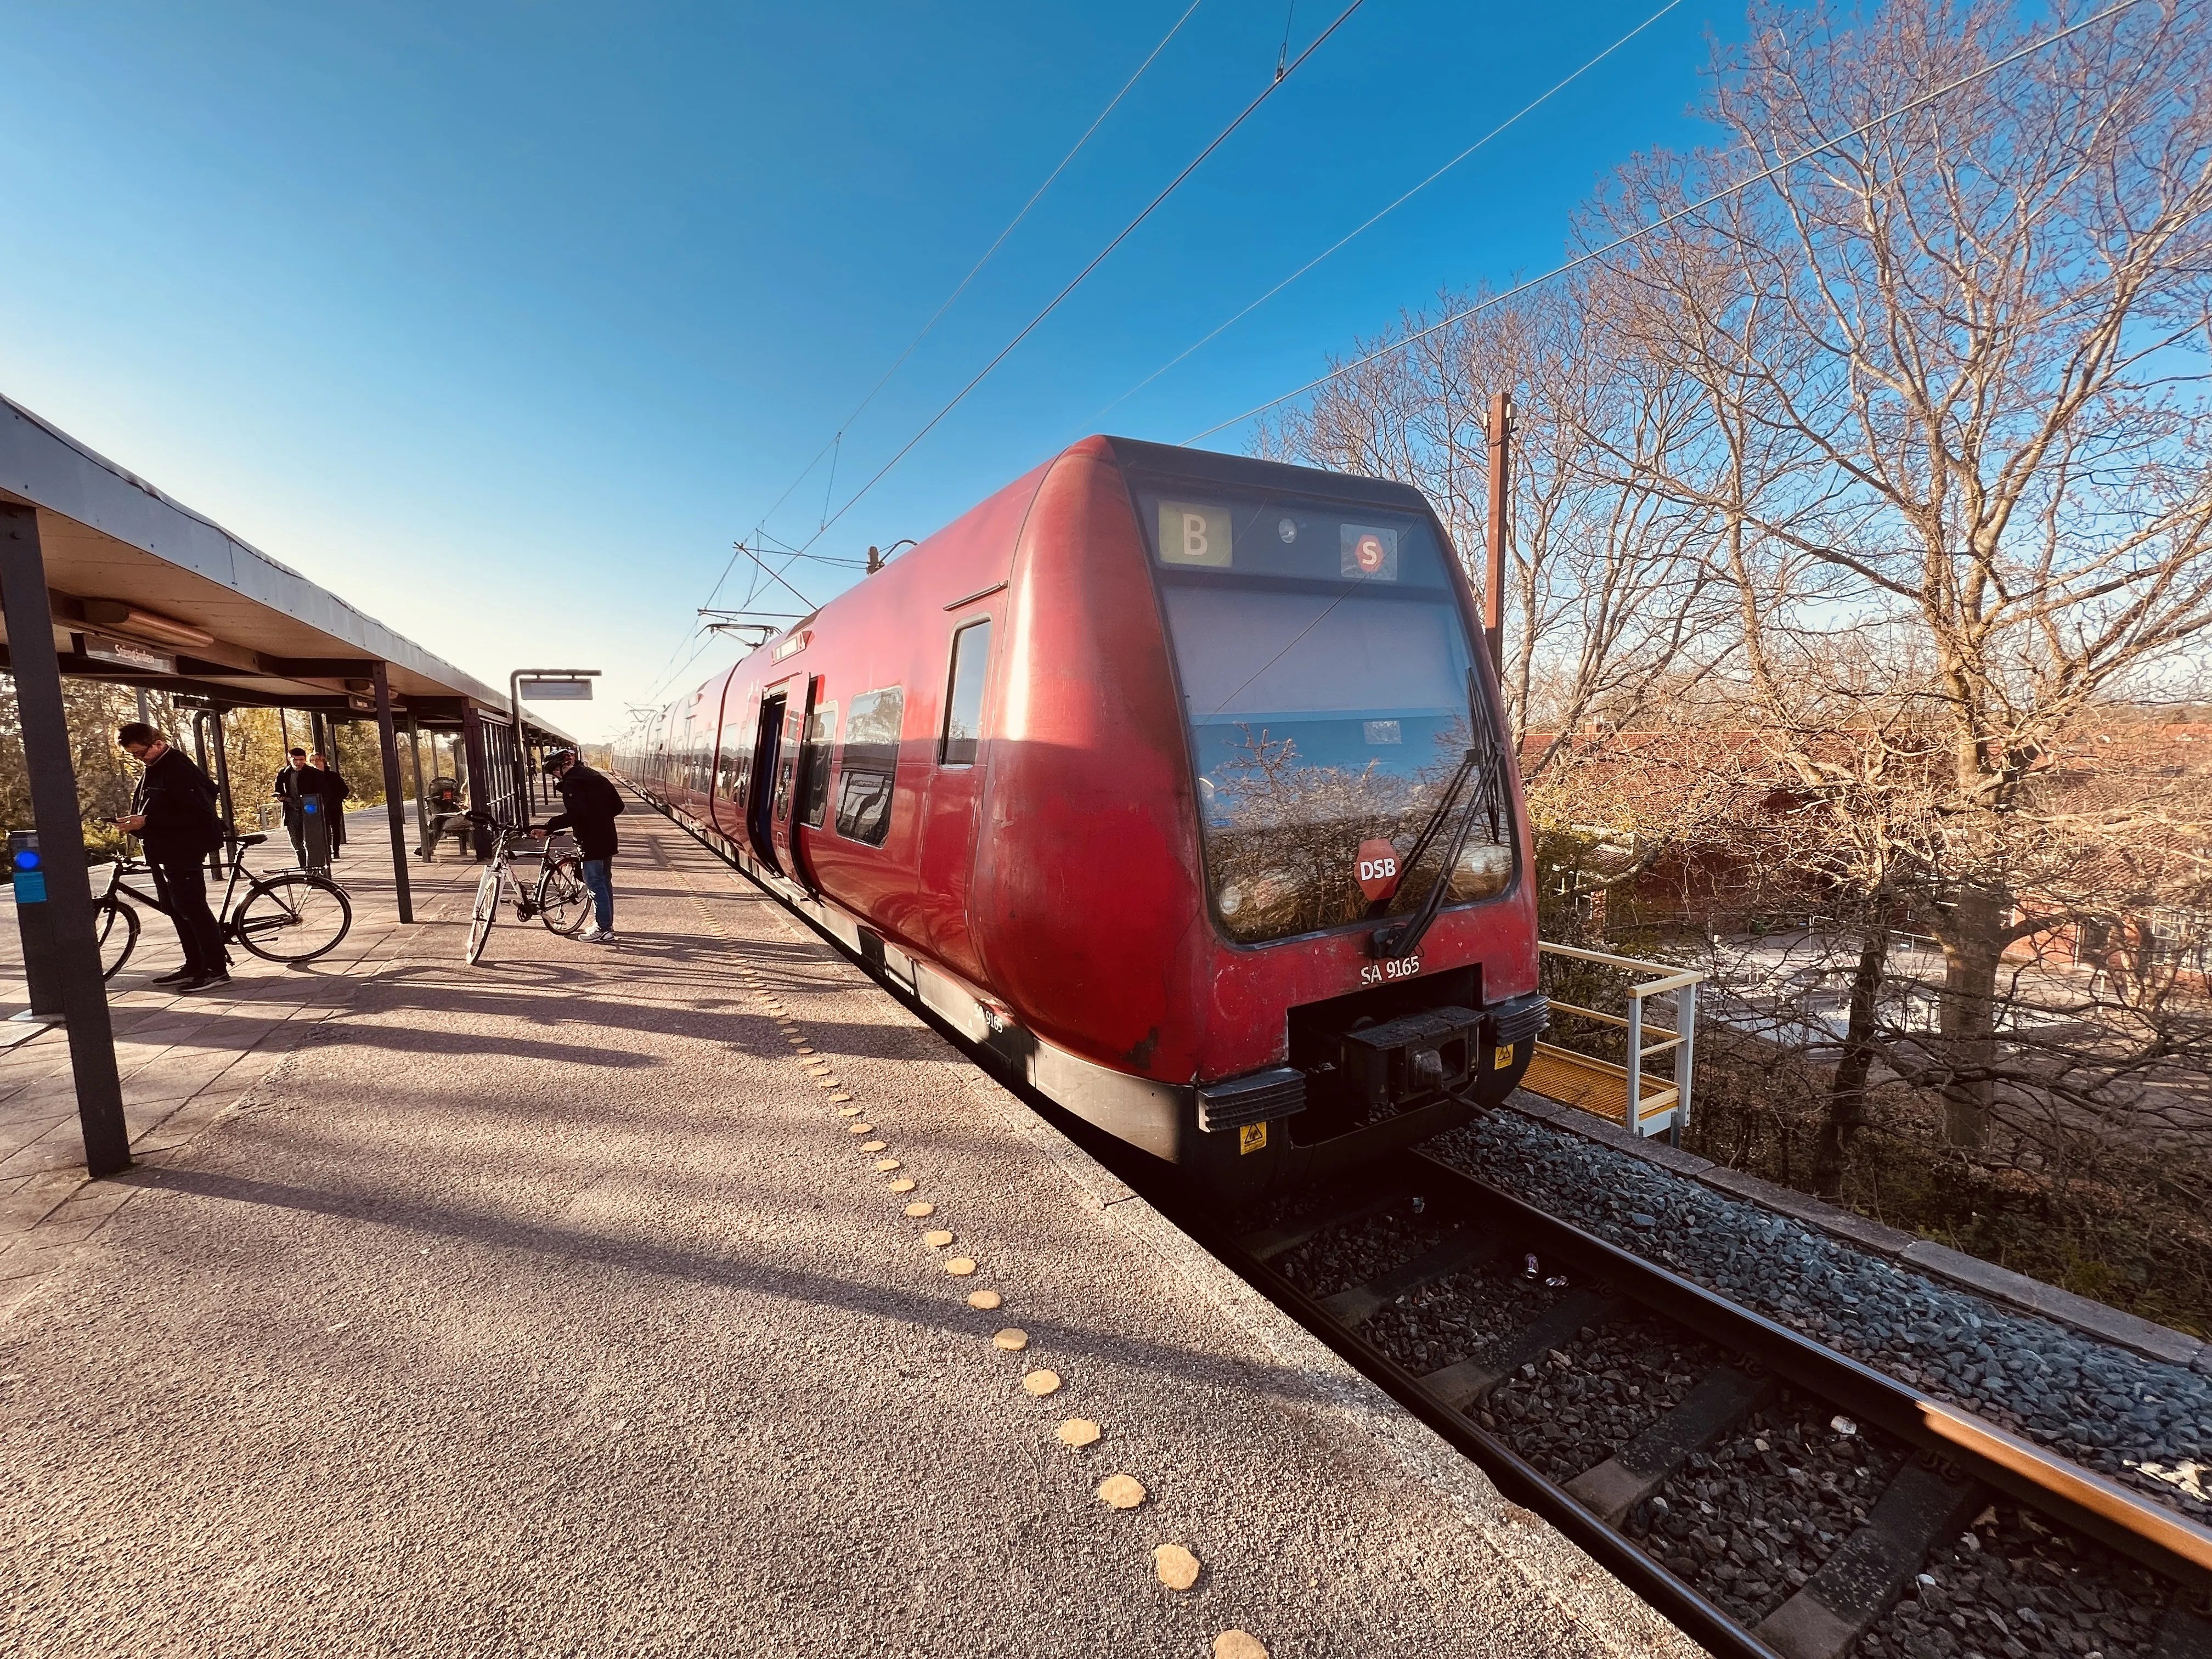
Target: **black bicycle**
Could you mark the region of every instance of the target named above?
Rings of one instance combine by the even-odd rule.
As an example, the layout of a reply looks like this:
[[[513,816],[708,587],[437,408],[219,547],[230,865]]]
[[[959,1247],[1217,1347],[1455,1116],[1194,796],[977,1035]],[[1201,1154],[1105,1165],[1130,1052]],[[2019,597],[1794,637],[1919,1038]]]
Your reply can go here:
[[[533,889],[514,867],[514,844],[529,838],[529,831],[520,826],[499,823],[483,811],[473,811],[465,815],[470,822],[495,830],[495,837],[490,861],[480,878],[465,958],[471,966],[480,961],[496,916],[502,888],[512,882],[516,921],[525,923],[535,918],[556,936],[571,937],[580,931],[590,912],[591,896],[583,879],[581,858],[574,849],[557,851],[550,838],[542,856],[540,872]]]
[[[337,946],[350,930],[351,909],[349,896],[332,879],[313,872],[291,869],[259,877],[245,871],[245,853],[269,839],[265,835],[254,834],[230,839],[228,880],[219,911],[223,938],[265,959],[295,965],[315,960]],[[119,860],[112,867],[108,890],[94,902],[94,921],[105,977],[111,978],[130,960],[142,930],[138,915],[126,897],[166,915],[170,909],[156,894],[132,885],[127,878],[151,871],[142,860]]]

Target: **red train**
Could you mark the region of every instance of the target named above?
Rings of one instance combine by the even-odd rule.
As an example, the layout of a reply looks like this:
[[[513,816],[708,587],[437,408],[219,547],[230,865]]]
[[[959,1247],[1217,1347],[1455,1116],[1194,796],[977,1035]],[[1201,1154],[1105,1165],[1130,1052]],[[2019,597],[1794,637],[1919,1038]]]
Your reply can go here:
[[[932,1012],[1016,1068],[1065,1109],[1228,1194],[1253,1196],[1452,1127],[1513,1086],[1544,1021],[1526,822],[1467,582],[1441,526],[1417,490],[1384,482],[1097,436],[1061,453],[666,709],[617,757],[620,773]]]

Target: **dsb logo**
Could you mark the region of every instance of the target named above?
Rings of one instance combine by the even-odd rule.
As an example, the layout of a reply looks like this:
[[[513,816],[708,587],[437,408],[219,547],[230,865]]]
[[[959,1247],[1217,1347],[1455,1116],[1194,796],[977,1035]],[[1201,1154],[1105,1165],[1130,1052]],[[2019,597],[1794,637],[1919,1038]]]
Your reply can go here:
[[[1357,853],[1356,877],[1362,893],[1371,902],[1385,901],[1394,895],[1400,880],[1400,863],[1394,847],[1388,840],[1372,839],[1361,842]]]

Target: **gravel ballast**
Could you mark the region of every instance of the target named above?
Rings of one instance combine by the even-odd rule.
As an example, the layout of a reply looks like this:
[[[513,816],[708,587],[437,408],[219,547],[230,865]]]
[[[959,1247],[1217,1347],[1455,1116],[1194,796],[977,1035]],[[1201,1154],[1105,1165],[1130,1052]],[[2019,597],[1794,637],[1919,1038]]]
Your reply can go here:
[[[1934,1281],[1772,1211],[1509,1111],[1498,1111],[1431,1144],[1431,1153],[1565,1220],[1899,1379],[2126,1483],[2201,1522],[2211,1520],[2212,1376],[2145,1358]]]

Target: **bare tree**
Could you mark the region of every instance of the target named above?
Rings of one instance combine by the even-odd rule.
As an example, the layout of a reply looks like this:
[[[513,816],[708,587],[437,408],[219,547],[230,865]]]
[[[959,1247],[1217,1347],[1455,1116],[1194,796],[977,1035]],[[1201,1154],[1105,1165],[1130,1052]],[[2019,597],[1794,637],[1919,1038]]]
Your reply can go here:
[[[1723,56],[1707,112],[1733,143],[1711,155],[1648,157],[1628,167],[1592,216],[1591,234],[1607,239],[1744,180],[1748,186],[1674,222],[1614,261],[1648,356],[1665,355],[1707,394],[1705,440],[1653,458],[1650,486],[1721,522],[1727,572],[1744,599],[1746,675],[1771,708],[1793,769],[1851,817],[1850,797],[1927,795],[1924,833],[1910,838],[1909,874],[1947,958],[1939,1019],[1951,1139],[1971,1146],[1986,1139],[1997,1066],[1999,981],[2008,947],[2052,926],[2019,888],[2037,761],[2064,748],[2093,709],[2185,666],[2212,615],[2212,421],[2203,398],[2212,234],[2212,34],[2186,7],[2140,5],[1893,119],[1873,120],[2011,54],[2029,25],[2007,7],[1901,0],[1857,27],[1760,3],[1747,41]],[[1912,731],[1874,773],[1814,751],[1803,697],[1774,690],[1808,656],[1788,640],[1842,629],[1887,631],[1911,678],[1889,689],[1887,711],[1848,728]]]

